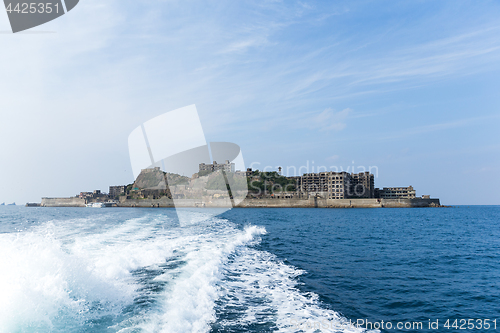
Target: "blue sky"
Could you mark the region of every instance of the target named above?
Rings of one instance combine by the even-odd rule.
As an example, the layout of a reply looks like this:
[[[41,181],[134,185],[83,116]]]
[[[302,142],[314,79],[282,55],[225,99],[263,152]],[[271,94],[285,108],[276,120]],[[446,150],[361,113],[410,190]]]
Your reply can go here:
[[[375,166],[378,171],[376,187],[414,185],[418,195],[429,194],[447,204],[500,204],[500,79],[500,3],[496,1],[222,1],[170,1],[82,0],[76,8],[59,19],[21,34],[11,34],[6,12],[0,12],[0,202],[38,202],[42,196],[72,196],[80,192],[133,182],[126,138],[140,124],[162,113],[196,103],[208,141],[230,141],[240,145],[247,165],[292,168],[319,166],[342,168]]]

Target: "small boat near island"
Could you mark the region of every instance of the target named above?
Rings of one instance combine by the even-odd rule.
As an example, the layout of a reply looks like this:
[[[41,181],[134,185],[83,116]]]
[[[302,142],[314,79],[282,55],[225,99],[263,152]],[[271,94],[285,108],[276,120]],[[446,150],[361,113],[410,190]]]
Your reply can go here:
[[[16,206],[16,203],[14,202],[10,204],[7,205],[10,206]]]
[[[116,206],[116,203],[114,202],[93,202],[95,203],[90,203],[86,204],[86,207],[94,208],[98,208],[111,207]]]
[[[1,203],[0,206],[5,206],[5,203]]]

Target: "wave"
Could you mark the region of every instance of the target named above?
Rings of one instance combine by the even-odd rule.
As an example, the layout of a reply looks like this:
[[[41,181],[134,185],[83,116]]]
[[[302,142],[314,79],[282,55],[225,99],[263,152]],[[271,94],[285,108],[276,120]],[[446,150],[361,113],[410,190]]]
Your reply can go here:
[[[312,293],[303,293],[297,287],[297,277],[306,272],[292,266],[286,265],[273,254],[251,248],[241,248],[234,254],[233,258],[225,269],[226,278],[221,284],[223,294],[220,299],[218,311],[221,315],[220,321],[217,326],[223,331],[237,332],[258,331],[289,332],[361,332],[365,330],[351,326],[348,320],[334,311],[326,309],[321,305],[316,294]]]
[[[125,289],[116,281],[104,278],[91,269],[89,258],[82,258],[67,251],[62,241],[49,234],[38,234],[30,232],[20,235],[4,234],[0,236],[0,265],[2,273],[0,275],[0,332],[38,332],[58,330],[63,328],[67,325],[74,326],[80,326],[90,319],[118,313],[122,310],[119,305],[130,301],[132,288]],[[100,309],[98,315],[94,309]],[[66,318],[62,323],[59,318]]]
[[[308,331],[308,323],[322,322],[329,325],[324,331],[336,330],[347,321],[333,311],[323,308],[314,294],[304,294],[297,289],[297,277],[303,272],[280,261],[275,255],[255,249],[266,229],[258,226],[247,226],[242,230],[229,221],[197,212],[192,213],[191,223],[180,225],[171,212],[148,214],[135,218],[126,218],[126,212],[88,217],[87,218],[52,220],[23,232],[0,235],[0,332],[100,332],[162,332],[263,331],[293,332]],[[362,331],[347,327],[340,330],[347,332]]]
[[[222,269],[229,256],[238,247],[246,245],[255,240],[256,236],[265,234],[265,229],[260,227],[252,226],[246,228],[242,231],[235,228],[225,221],[215,219],[210,222],[224,226],[212,233],[189,233],[183,236],[179,235],[170,240],[177,256],[176,260],[183,263],[175,269],[169,269],[154,278],[154,282],[164,282],[164,290],[156,296],[157,306],[144,318],[142,314],[131,320],[127,321],[126,325],[119,332],[130,332],[138,329],[148,332],[209,332],[212,323],[216,321],[215,302],[220,296],[219,282],[224,279]],[[135,321],[134,325],[130,324]]]

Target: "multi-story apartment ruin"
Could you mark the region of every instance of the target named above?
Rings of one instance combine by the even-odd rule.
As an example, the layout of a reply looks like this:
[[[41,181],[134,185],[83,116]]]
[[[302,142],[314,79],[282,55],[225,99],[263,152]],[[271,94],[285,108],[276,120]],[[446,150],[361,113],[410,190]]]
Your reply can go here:
[[[119,186],[109,186],[109,197],[113,198],[116,197],[117,197],[123,194],[126,194],[126,190],[127,186],[125,185],[121,185]]]
[[[383,189],[379,189],[378,192],[378,197],[385,199],[409,199],[416,198],[416,191],[411,185],[407,187],[384,187]]]
[[[350,185],[349,189],[350,191],[349,197],[354,198],[374,198],[375,196],[374,175],[369,172],[362,172],[357,174],[351,174]]]
[[[300,191],[306,192],[321,196],[330,199],[363,198],[374,198],[375,194],[374,179],[374,175],[368,172],[353,174],[345,172],[332,172],[308,173],[298,178],[298,187]]]
[[[235,172],[235,164],[230,162],[231,161],[227,160],[222,164],[217,164],[216,160],[211,164],[207,164],[203,163],[199,164],[199,171],[216,171],[221,170],[227,172]]]
[[[309,173],[302,176],[288,177],[296,180],[297,186],[297,194],[303,193],[299,196],[310,195],[318,196],[329,199],[344,199],[367,198],[394,199],[412,199],[416,198],[416,191],[412,186],[404,187],[385,187],[381,189],[375,188],[374,179],[374,175],[369,172],[363,172],[355,174],[344,172],[332,172]],[[424,196],[425,199],[430,196]]]

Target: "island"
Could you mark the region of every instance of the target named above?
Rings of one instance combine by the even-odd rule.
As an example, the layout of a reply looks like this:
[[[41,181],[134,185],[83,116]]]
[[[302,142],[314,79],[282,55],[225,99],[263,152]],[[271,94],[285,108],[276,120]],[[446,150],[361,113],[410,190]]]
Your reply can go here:
[[[288,177],[281,174],[281,168],[276,171],[260,171],[249,168],[245,171],[234,170],[234,163],[226,162],[219,164],[215,162],[210,164],[200,163],[198,172],[189,177],[163,171],[158,167],[143,169],[134,182],[127,185],[110,186],[108,194],[97,190],[90,192],[80,192],[77,196],[66,198],[42,198],[41,203],[27,203],[29,207],[186,207],[295,208],[355,208],[442,207],[438,198],[432,198],[428,195],[416,196],[416,190],[411,186],[375,188],[374,183],[375,176],[369,172],[351,173],[344,171],[327,171]]]

